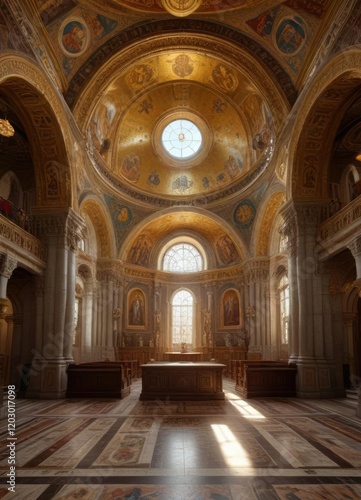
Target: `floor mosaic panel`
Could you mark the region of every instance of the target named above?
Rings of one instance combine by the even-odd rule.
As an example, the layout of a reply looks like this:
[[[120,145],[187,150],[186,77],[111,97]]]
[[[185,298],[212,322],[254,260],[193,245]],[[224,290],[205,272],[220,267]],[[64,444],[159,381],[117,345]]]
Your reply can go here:
[[[240,500],[357,499],[361,498],[361,419],[356,418],[356,402],[344,399],[322,401],[272,398],[243,400],[236,394],[232,380],[224,379],[225,401],[139,401],[141,380],[134,381],[131,394],[122,400],[112,399],[39,401],[20,399],[16,400],[16,433],[10,440],[4,411],[0,423],[0,499],[11,498],[33,500],[61,499],[194,500]],[[9,488],[15,471],[15,495]],[[10,469],[9,459],[15,456],[15,470]]]

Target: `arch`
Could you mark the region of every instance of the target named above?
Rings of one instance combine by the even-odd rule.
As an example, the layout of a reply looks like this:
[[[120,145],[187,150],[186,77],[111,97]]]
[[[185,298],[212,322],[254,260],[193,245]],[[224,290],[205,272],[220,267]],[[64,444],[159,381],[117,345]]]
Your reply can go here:
[[[1,93],[16,112],[21,120],[28,137],[32,155],[36,186],[36,202],[39,207],[53,206],[62,207],[73,206],[72,187],[75,182],[75,169],[71,169],[70,165],[76,163],[76,147],[74,147],[74,137],[70,131],[68,118],[58,92],[54,87],[53,83],[34,63],[27,59],[11,52],[2,54],[0,58],[0,85]],[[48,186],[52,180],[53,190]]]
[[[340,179],[340,185],[339,194],[341,199],[340,200],[343,206],[350,202],[359,194],[355,192],[355,184],[360,181],[360,171],[355,164],[348,164],[341,174]]]
[[[84,282],[89,281],[93,278],[93,274],[92,271],[88,265],[82,264],[78,267],[78,268],[77,274],[81,277]]]
[[[167,271],[163,266],[164,262],[164,258],[167,253],[170,249],[176,245],[183,244],[187,244],[195,248],[199,255],[202,261],[201,264],[201,269],[196,269],[199,271],[207,269],[207,256],[205,251],[201,244],[195,239],[188,236],[179,236],[169,240],[158,255],[158,269],[161,269]]]
[[[231,60],[231,66],[235,68],[235,61],[238,61],[238,69],[243,69],[248,74],[252,74],[253,80],[258,82],[264,96],[268,96],[271,112],[277,111],[277,126],[281,124],[286,115],[290,103],[293,104],[296,98],[296,90],[288,74],[277,61],[251,38],[227,26],[227,44],[222,37],[223,26],[209,21],[185,19],[181,21],[174,19],[157,21],[138,26],[136,32],[126,30],[110,39],[104,46],[95,51],[87,61],[87,66],[82,68],[73,78],[66,93],[66,98],[81,126],[86,126],[86,122],[89,115],[89,103],[97,103],[102,92],[104,83],[114,79],[114,75],[119,75],[119,68],[126,68],[144,56],[157,53],[161,50],[168,52],[173,49],[192,50],[192,52],[205,50],[209,56],[221,57],[225,61]],[[282,75],[282,90],[277,81],[271,79],[271,72],[265,70],[265,64],[274,70],[272,74]],[[192,41],[188,38],[186,26],[192,30]],[[86,85],[89,74],[94,74],[90,84]],[[99,60],[106,61],[99,70]],[[255,54],[260,58],[255,62],[254,58]],[[243,49],[241,53],[239,46]]]
[[[165,244],[172,239],[180,236],[184,237],[189,236],[198,241],[203,247],[207,255],[208,269],[214,264],[214,267],[222,267],[229,264],[233,265],[246,259],[248,255],[248,249],[235,228],[230,225],[222,218],[201,208],[186,209],[182,208],[171,208],[153,214],[139,222],[137,228],[123,240],[118,256],[119,259],[132,264],[133,247],[137,244],[137,240],[142,236],[148,241],[148,257],[146,265],[153,268],[157,268],[158,264],[158,256]],[[228,237],[234,246],[234,251],[236,255],[232,263],[225,263],[220,261],[217,252],[217,241],[224,236]]]
[[[274,230],[275,221],[280,208],[285,201],[285,191],[277,191],[272,194],[262,207],[262,211],[258,218],[257,225],[257,229],[255,232],[255,256],[267,256],[269,251],[272,238],[272,234]]]
[[[289,120],[294,120],[293,133],[288,142],[290,146],[288,158],[289,172],[287,179],[287,198],[310,200],[329,200],[329,165],[336,133],[343,114],[345,104],[352,94],[360,87],[361,75],[361,65],[361,53],[357,48],[344,51],[337,55],[322,68],[312,84],[307,90],[301,104],[295,106]],[[289,123],[285,123],[286,128]]]
[[[98,253],[98,257],[109,258],[115,254],[114,244],[112,243],[113,239],[111,238],[112,230],[105,211],[98,201],[91,198],[87,198],[82,203],[80,207],[80,212],[89,218],[94,228],[97,241]]]

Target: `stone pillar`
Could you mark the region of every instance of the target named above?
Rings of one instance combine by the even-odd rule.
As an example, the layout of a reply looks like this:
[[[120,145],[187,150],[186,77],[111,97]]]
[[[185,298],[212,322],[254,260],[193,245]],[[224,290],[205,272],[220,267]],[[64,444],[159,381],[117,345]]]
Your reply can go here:
[[[5,352],[6,348],[7,338],[7,326],[6,317],[9,303],[8,303],[7,299],[0,298],[0,385],[5,385],[7,381],[5,380],[6,376],[7,366],[7,357]]]
[[[74,326],[75,304],[76,267],[76,242],[70,242],[67,257],[67,282],[66,305],[65,315],[64,336],[64,350],[63,352],[64,358],[72,362],[72,352],[73,344]]]
[[[270,329],[268,284],[269,276],[269,264],[268,260],[255,260],[249,262],[245,268],[245,278],[248,285],[248,301],[246,302],[245,313],[246,323],[245,327],[248,332],[249,353],[256,352],[260,352],[265,359],[269,359],[271,351]]]
[[[354,338],[354,328],[355,314],[351,313],[343,313],[343,320],[345,329],[344,346],[344,362],[349,365],[349,369],[350,379],[355,380],[355,375],[356,371],[355,366]]]
[[[0,299],[6,299],[7,295],[7,287],[8,281],[12,274],[12,273],[17,266],[17,261],[13,258],[6,254],[2,253],[0,255]]]
[[[38,397],[41,389],[41,372],[43,368],[42,356],[43,342],[43,328],[45,313],[44,303],[45,291],[45,283],[43,275],[36,278],[35,289],[36,318],[35,319],[35,345],[31,352],[32,356],[31,363],[31,369],[29,373],[29,380],[25,381],[29,384],[26,391],[27,397],[32,398]]]
[[[288,255],[288,275],[289,291],[290,309],[288,346],[289,358],[289,363],[295,363],[298,357],[299,335],[299,318],[298,295],[297,268],[297,231],[296,218],[294,213],[292,210],[288,210],[284,215],[284,223],[281,227],[281,231],[286,238],[286,247]]]
[[[292,234],[295,257],[288,263],[291,274],[289,281],[290,285],[291,308],[290,313],[292,320],[292,361],[296,362],[298,367],[297,384],[297,396],[311,398],[334,397],[341,397],[344,393],[343,388],[339,386],[338,379],[333,375],[335,371],[342,370],[342,366],[336,366],[336,360],[332,349],[326,351],[326,343],[333,343],[333,334],[326,331],[328,325],[327,316],[330,310],[330,293],[325,284],[327,280],[314,252],[318,225],[322,221],[325,207],[321,206],[290,203],[282,209],[286,226],[292,229],[287,233]]]
[[[86,347],[86,352],[88,352],[92,345],[92,334],[93,314],[94,306],[93,285],[93,281],[87,281],[84,285],[84,293],[83,322],[83,329],[82,346]]]
[[[71,210],[66,210],[60,214],[58,210],[54,215],[37,210],[34,214],[38,237],[47,244],[47,267],[44,283],[44,317],[41,352],[37,354],[37,367],[41,377],[39,393],[39,398],[60,398],[65,397],[67,383],[66,368],[68,363],[72,362],[72,347],[75,304],[75,253],[78,242],[81,238],[84,224],[81,218]]]
[[[11,353],[11,339],[8,338],[9,333],[8,324],[6,319],[9,303],[7,299],[7,289],[8,281],[12,273],[17,266],[17,261],[6,254],[1,253],[0,256],[0,385],[6,385],[8,382],[10,357]]]
[[[107,261],[98,265],[97,279],[100,284],[100,303],[98,303],[98,320],[97,325],[101,348],[101,355],[102,359],[115,359],[116,340],[114,337],[114,310],[118,310],[118,300],[116,292],[115,292],[120,282],[120,272],[117,268],[117,263]]]
[[[356,280],[357,280],[361,279],[361,237],[359,236],[353,240],[348,246],[355,260],[356,270]]]

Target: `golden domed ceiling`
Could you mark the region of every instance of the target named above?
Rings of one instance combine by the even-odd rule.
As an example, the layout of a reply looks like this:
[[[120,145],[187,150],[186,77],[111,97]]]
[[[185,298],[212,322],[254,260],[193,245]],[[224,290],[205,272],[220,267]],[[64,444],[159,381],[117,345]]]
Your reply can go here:
[[[154,13],[169,13],[178,17],[185,17],[193,13],[205,14],[214,13],[218,13],[238,8],[254,6],[264,3],[264,0],[107,0],[103,2],[110,9],[126,8],[141,12]],[[96,0],[87,0],[87,3],[97,7],[100,5]],[[277,3],[282,3],[281,0],[277,0]]]
[[[102,93],[102,98],[92,111],[88,124],[88,138],[99,159],[118,181],[131,185],[133,189],[159,196],[193,197],[227,188],[241,179],[258,163],[270,159],[274,132],[273,121],[267,106],[253,84],[247,76],[219,59],[189,51],[184,50],[159,54],[140,60],[112,81]],[[186,120],[196,125],[201,132],[202,142],[198,152],[187,159],[180,159],[168,154],[162,143],[162,134],[165,127],[175,119]]]

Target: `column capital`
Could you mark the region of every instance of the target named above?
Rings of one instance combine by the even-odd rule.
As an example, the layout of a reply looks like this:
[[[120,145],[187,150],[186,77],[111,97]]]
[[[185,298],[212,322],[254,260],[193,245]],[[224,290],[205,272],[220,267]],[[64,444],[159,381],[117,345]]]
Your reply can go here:
[[[17,260],[8,256],[7,254],[1,253],[0,256],[0,275],[4,276],[4,277],[9,279],[11,277],[12,273],[17,266]]]
[[[66,209],[62,212],[57,209],[52,211],[51,207],[47,207],[47,212],[34,208],[34,223],[36,235],[41,240],[52,238],[56,238],[58,244],[63,244],[74,251],[77,250],[79,241],[83,238],[83,234],[85,227],[85,222],[73,209]]]
[[[349,249],[354,257],[360,255],[361,253],[361,236],[358,236],[347,245]]]

